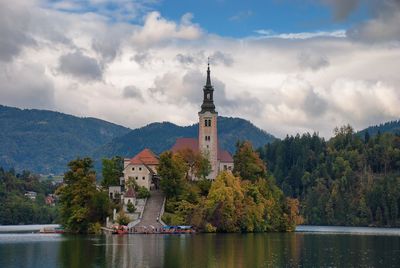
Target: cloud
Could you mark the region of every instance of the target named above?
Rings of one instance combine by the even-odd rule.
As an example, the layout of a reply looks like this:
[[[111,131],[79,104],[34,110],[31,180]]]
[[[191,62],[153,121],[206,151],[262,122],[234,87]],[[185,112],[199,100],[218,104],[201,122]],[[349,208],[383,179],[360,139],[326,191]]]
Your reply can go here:
[[[298,58],[298,62],[301,68],[308,69],[312,69],[310,70],[316,71],[322,68],[329,66],[329,62],[326,56],[322,55],[319,55],[310,51],[303,51],[299,53]]]
[[[45,70],[41,65],[27,62],[0,67],[0,86],[1,84],[0,94],[1,104],[12,106],[31,108],[54,109],[54,85],[50,78],[45,74]]]
[[[84,55],[80,50],[75,52],[66,54],[60,57],[58,70],[63,73],[88,81],[89,80],[98,80],[102,78],[102,70],[97,60],[88,56]]]
[[[198,52],[194,53],[184,53],[186,54],[181,53],[177,54],[175,58],[180,63],[184,65],[194,66],[198,66],[205,65],[209,59],[210,64],[216,66],[220,64],[230,67],[234,62],[234,58],[230,55],[232,54],[224,53],[218,50],[213,52],[213,53],[208,54],[210,56],[206,56],[207,54],[204,50]]]
[[[132,86],[126,86],[123,90],[123,97],[126,98],[131,98],[139,100],[144,100],[140,89],[135,86],[131,85]]]
[[[344,30],[326,31],[306,32],[290,33],[276,33],[270,30],[259,29],[254,31],[256,33],[260,35],[261,36],[255,37],[251,37],[257,39],[269,38],[286,39],[300,39],[321,38],[327,37],[338,38],[342,38],[346,37],[346,31]]]
[[[170,41],[175,39],[180,40],[195,40],[199,38],[203,34],[199,26],[191,22],[192,15],[189,12],[182,16],[180,24],[165,19],[157,12],[151,12],[146,16],[144,24],[134,35],[132,39],[133,44],[139,46],[143,47],[156,46],[164,42]]]
[[[400,81],[398,74],[398,63],[400,59],[400,47],[396,40],[397,12],[394,7],[379,5],[373,18],[353,27],[360,34],[354,35],[344,30],[296,33],[275,33],[267,30],[259,31],[260,36],[248,38],[229,38],[207,32],[192,22],[192,15],[186,14],[178,21],[171,21],[155,11],[138,15],[139,21],[112,20],[104,13],[82,9],[77,11],[64,11],[33,2],[29,5],[21,0],[9,8],[10,17],[2,13],[0,21],[9,20],[6,24],[0,24],[0,30],[8,39],[0,39],[0,97],[2,104],[22,107],[51,109],[82,116],[92,116],[134,128],[156,121],[171,121],[182,126],[196,122],[203,96],[202,91],[205,81],[207,57],[211,59],[211,78],[214,86],[216,108],[220,115],[241,117],[250,120],[259,126],[280,137],[298,132],[317,131],[326,137],[331,136],[333,127],[349,123],[358,129],[400,117],[399,107]],[[371,25],[379,22],[383,26],[373,31]],[[73,2],[83,5],[80,1],[66,1],[65,8]],[[23,22],[26,17],[30,24]],[[13,14],[27,15],[21,17]]]
[[[379,4],[375,3],[375,17],[364,22],[356,25],[351,28],[347,31],[347,36],[352,39],[356,40],[372,42],[377,42],[400,41],[400,1],[396,0],[387,0],[379,2]]]
[[[213,53],[210,58],[210,63],[214,64],[218,64],[221,63],[225,65],[226,66],[231,66],[234,62],[233,58],[230,54],[224,53],[220,51],[217,51]]]
[[[332,7],[333,11],[334,19],[338,21],[342,21],[348,18],[351,14],[353,12],[358,8],[360,4],[360,0],[322,0],[322,2]]]
[[[5,1],[0,1],[0,61],[10,61],[16,56],[20,53],[24,46],[30,46],[35,44],[35,40],[28,34],[30,15],[29,10],[31,6],[30,1],[17,1],[11,4]]]

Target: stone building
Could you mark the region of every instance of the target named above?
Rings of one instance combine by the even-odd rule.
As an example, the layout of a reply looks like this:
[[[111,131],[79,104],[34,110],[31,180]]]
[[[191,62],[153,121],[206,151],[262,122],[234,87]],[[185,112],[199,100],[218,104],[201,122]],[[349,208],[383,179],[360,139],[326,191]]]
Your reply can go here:
[[[158,156],[157,156],[150,150],[146,148],[139,153],[131,159],[124,159],[124,169],[123,171],[125,183],[130,179],[134,180],[138,186],[143,186],[149,189],[157,186],[157,169],[159,162]]]
[[[229,152],[221,149],[218,145],[218,133],[217,122],[218,114],[215,109],[214,98],[213,99],[214,89],[211,83],[210,72],[210,68],[208,64],[206,84],[203,88],[203,102],[201,106],[201,110],[198,114],[199,118],[199,131],[198,138],[179,138],[171,149],[171,151],[176,152],[186,149],[189,149],[196,153],[200,152],[209,159],[211,166],[211,171],[208,177],[208,179],[214,180],[220,171],[225,170],[233,170],[233,158]]]

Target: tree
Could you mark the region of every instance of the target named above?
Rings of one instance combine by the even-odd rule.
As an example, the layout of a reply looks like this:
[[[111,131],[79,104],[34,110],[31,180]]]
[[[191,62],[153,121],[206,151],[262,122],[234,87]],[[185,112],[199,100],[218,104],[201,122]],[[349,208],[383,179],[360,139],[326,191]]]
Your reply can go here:
[[[133,203],[129,200],[127,206],[127,211],[130,213],[134,213],[136,210],[136,208]]]
[[[178,197],[182,192],[184,188],[184,178],[188,168],[184,160],[181,155],[177,154],[173,154],[172,152],[168,151],[161,154],[158,169],[158,174],[161,178],[160,183],[161,188],[165,194],[169,197]]]
[[[57,191],[57,195],[59,196],[60,212],[60,216],[61,224],[69,231],[75,233],[87,233],[92,224],[98,222],[102,222],[109,213],[109,201],[104,194],[98,192],[96,188],[96,175],[93,169],[93,161],[89,158],[77,159],[72,161],[68,164],[69,170],[64,175],[64,184]]]
[[[195,176],[199,179],[206,179],[207,177],[210,173],[212,168],[209,159],[203,155],[204,154],[199,153],[196,158],[195,167]]]
[[[266,167],[262,160],[260,159],[258,154],[254,151],[250,142],[246,141],[247,142],[238,142],[237,147],[236,153],[233,158],[234,158],[234,168],[233,172],[238,175],[243,179],[248,180],[255,181],[259,178],[266,178]]]
[[[119,180],[123,175],[122,170],[123,172],[123,159],[117,156],[110,159],[106,159],[106,158],[102,159],[102,173],[103,179],[101,183],[103,187],[107,188],[110,186],[115,186],[120,184]]]

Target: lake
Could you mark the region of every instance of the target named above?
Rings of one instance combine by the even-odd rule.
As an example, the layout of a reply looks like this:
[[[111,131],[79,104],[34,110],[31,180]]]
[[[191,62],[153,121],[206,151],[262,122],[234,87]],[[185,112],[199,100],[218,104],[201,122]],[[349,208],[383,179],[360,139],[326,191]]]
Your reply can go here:
[[[126,235],[76,236],[53,234],[21,233],[0,233],[0,267],[157,267],[264,267],[400,267],[400,229],[361,228],[349,227],[321,227],[299,226],[297,232],[293,233],[220,234],[171,235]]]

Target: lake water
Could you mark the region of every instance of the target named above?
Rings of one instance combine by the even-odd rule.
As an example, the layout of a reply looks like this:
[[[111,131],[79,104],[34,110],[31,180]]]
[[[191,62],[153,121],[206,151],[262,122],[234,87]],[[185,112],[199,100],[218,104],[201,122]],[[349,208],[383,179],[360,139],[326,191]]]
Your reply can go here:
[[[73,236],[54,234],[22,233],[18,234],[0,233],[0,267],[151,267],[258,267],[400,267],[400,229],[359,228],[337,227],[321,227],[300,226],[296,233],[221,234],[169,235],[129,235]]]

